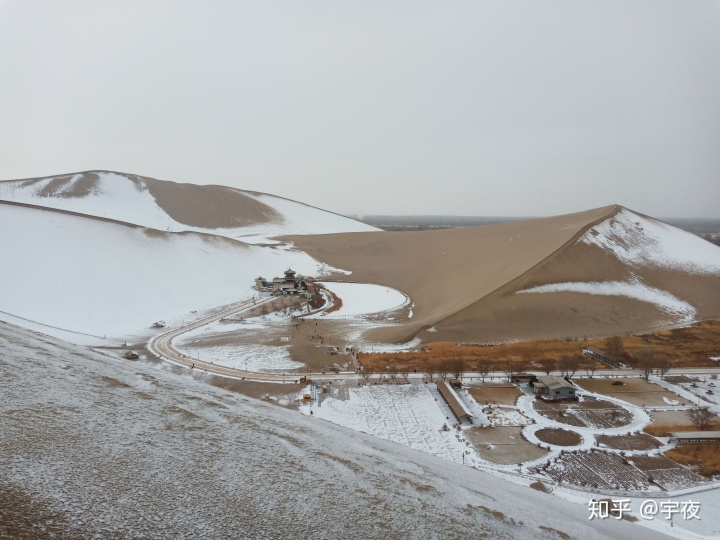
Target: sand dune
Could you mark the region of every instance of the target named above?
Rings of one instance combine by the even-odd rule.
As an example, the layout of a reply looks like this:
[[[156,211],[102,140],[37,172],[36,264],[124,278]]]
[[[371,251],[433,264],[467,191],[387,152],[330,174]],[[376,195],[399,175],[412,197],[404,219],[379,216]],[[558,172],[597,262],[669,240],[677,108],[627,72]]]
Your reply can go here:
[[[369,339],[403,342],[418,334],[425,341],[481,342],[514,339],[597,336],[643,331],[662,326],[687,324],[692,320],[720,317],[720,248],[678,229],[618,206],[613,206],[564,216],[474,228],[402,233],[338,235],[292,239],[297,246],[321,260],[352,271],[353,279],[390,285],[405,292],[415,301],[414,317],[404,325],[372,331]],[[536,289],[521,295],[517,292],[554,284],[555,289]],[[683,310],[672,309],[672,305],[687,305]]]
[[[597,337],[613,334],[645,331],[661,326],[678,325],[720,316],[720,249],[686,232],[617,205],[562,216],[468,228],[413,232],[384,232],[345,217],[276,196],[224,187],[183,184],[106,171],[94,171],[60,176],[0,182],[0,201],[54,208],[80,216],[90,216],[167,232],[195,232],[238,239],[248,244],[277,244],[284,239],[320,262],[351,272],[350,276],[338,274],[338,279],[386,285],[410,296],[412,318],[370,331],[364,338],[373,342],[405,342],[419,336],[426,341],[478,342],[551,337]],[[267,274],[277,273],[294,261],[285,245],[274,269],[263,265]]]
[[[209,385],[203,376],[144,361],[131,362],[73,345],[0,323],[0,371],[4,397],[0,404],[0,538],[409,538],[585,539],[666,538],[651,529],[613,519],[589,521],[586,501],[577,504],[483,472]]]
[[[147,332],[150,325],[160,319],[169,321],[187,316],[191,313],[252,297],[254,279],[259,275],[270,275],[289,264],[306,275],[322,276],[323,266],[303,253],[287,249],[282,246],[256,246],[220,236],[191,232],[173,233],[129,225],[107,219],[93,218],[62,211],[0,203],[0,241],[4,254],[0,275],[0,319],[6,314],[59,329],[102,337],[128,338],[138,332]]]
[[[524,274],[583,233],[586,228],[610,216],[617,208],[612,206],[563,216],[469,228],[414,232],[343,234],[301,237],[289,237],[298,248],[329,264],[352,271],[352,280],[388,285],[407,293],[415,303],[414,317],[403,326],[373,331],[372,340],[406,341],[423,327],[435,324],[459,312]]]
[[[0,200],[31,204],[136,224],[145,227],[174,232],[189,231],[202,232],[243,239],[250,243],[266,242],[270,237],[283,234],[311,234],[378,230],[369,225],[301,203],[270,195],[215,185],[199,185],[166,181],[136,175],[106,171],[88,171],[57,176],[0,182]]]

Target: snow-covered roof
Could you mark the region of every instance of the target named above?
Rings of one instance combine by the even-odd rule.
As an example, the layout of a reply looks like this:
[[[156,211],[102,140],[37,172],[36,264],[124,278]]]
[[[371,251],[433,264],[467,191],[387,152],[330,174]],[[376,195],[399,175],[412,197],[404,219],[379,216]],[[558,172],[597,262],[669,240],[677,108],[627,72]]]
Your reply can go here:
[[[720,439],[720,431],[689,431],[687,432],[671,432],[670,435],[671,438],[680,440],[699,439],[706,439],[710,440],[715,439]]]
[[[544,376],[539,376],[538,379],[542,385],[548,388],[553,389],[566,388],[575,389],[576,387],[571,383],[561,377],[546,375]],[[537,382],[535,386],[538,386]]]
[[[452,387],[445,381],[441,381],[437,383],[437,388],[446,400],[451,409],[457,418],[460,419],[467,417],[471,418],[474,416],[459,397]]]

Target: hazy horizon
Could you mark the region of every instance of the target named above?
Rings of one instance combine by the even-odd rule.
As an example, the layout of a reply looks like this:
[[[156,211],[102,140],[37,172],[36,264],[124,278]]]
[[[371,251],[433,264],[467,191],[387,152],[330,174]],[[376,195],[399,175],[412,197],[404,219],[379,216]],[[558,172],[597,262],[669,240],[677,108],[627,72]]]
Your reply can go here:
[[[393,3],[277,2],[199,3],[187,0],[103,3],[75,0],[65,2],[0,0],[0,66],[6,82],[0,90],[0,179],[13,179],[57,175],[75,171],[105,169],[195,184],[220,184],[278,195],[346,215],[495,215],[550,216],[616,204],[656,217],[715,217],[720,189],[720,1],[615,1],[587,4],[565,1],[499,3],[478,1]]]

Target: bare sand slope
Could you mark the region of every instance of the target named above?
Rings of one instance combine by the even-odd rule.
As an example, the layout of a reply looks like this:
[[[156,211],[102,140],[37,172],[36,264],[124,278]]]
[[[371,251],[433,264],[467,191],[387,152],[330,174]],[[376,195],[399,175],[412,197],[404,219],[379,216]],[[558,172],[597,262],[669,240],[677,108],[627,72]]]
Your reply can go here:
[[[693,320],[720,318],[720,275],[694,275],[670,270],[648,269],[637,272],[594,247],[575,245],[564,250],[536,269],[526,274],[487,297],[436,325],[437,332],[430,334],[422,333],[422,338],[434,341],[488,341],[518,339],[606,337],[610,335],[646,332],[659,327],[687,324]],[[670,311],[661,303],[620,295],[607,295],[565,291],[517,294],[518,292],[547,284],[588,282],[603,283],[610,281],[625,283],[635,280],[649,288],[666,293],[695,309],[695,316],[690,319],[685,314]]]
[[[613,214],[618,208],[612,206],[568,215],[480,227],[416,232],[364,233],[285,237],[295,243],[296,247],[329,264],[352,271],[352,280],[388,285],[407,293],[415,303],[414,317],[402,326],[375,330],[370,337],[381,341],[402,341],[410,338],[424,326],[432,325],[459,312],[524,274],[581,235],[589,227]],[[466,337],[473,341],[472,330]]]
[[[646,332],[659,327],[689,324],[693,321],[720,317],[720,249],[688,233],[626,209],[620,210],[597,228],[590,227],[585,234],[532,269],[481,300],[436,325],[437,332],[421,336],[433,341],[478,341],[558,337],[565,338],[603,337],[608,335]],[[633,230],[622,229],[623,218],[633,224]],[[614,239],[614,245],[608,245],[608,238]]]
[[[688,324],[698,320],[720,317],[720,248],[681,230],[617,205],[565,216],[473,228],[421,232],[351,235],[332,235],[309,238],[292,237],[297,246],[321,260],[353,271],[352,279],[390,285],[409,294],[415,302],[414,317],[404,325],[371,331],[366,338],[379,341],[405,341],[418,334],[424,341],[482,342],[513,339],[602,337],[608,335],[647,331],[659,327]]]

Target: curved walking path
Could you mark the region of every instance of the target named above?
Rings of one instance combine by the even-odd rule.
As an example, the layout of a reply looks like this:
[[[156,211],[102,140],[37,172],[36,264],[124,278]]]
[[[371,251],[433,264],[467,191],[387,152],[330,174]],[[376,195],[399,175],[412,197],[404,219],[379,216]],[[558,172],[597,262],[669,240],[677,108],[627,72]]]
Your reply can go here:
[[[353,372],[329,373],[289,373],[281,374],[275,373],[255,372],[226,366],[188,357],[173,347],[172,342],[178,336],[219,320],[225,317],[243,312],[273,300],[274,296],[259,300],[248,300],[217,313],[200,319],[182,327],[169,330],[152,338],[148,343],[148,350],[161,359],[174,364],[206,373],[236,379],[257,382],[284,383],[293,383],[301,377],[306,375],[316,381],[356,380],[363,378],[361,374]],[[621,370],[597,370],[594,377],[612,376],[629,377],[642,375],[639,370],[625,369]],[[717,368],[676,368],[668,370],[668,374],[709,374],[718,372]],[[463,380],[490,380],[506,377],[502,372],[483,374],[472,372],[467,372],[462,375]],[[408,378],[428,378],[422,373],[411,373]],[[386,374],[379,373],[370,375],[373,380],[382,379]],[[542,376],[542,372],[527,372]],[[606,395],[602,399],[609,399]]]
[[[161,359],[183,367],[197,370],[206,373],[231,378],[256,382],[287,383],[293,383],[305,374],[295,373],[288,373],[284,374],[255,372],[220,365],[192,358],[183,354],[175,348],[172,343],[174,339],[181,335],[229,316],[247,311],[255,307],[274,300],[274,296],[257,301],[250,300],[194,322],[182,327],[170,330],[154,337],[148,343],[148,350]],[[324,374],[320,373],[313,373],[309,374],[313,380],[356,379],[360,376],[355,373]]]

